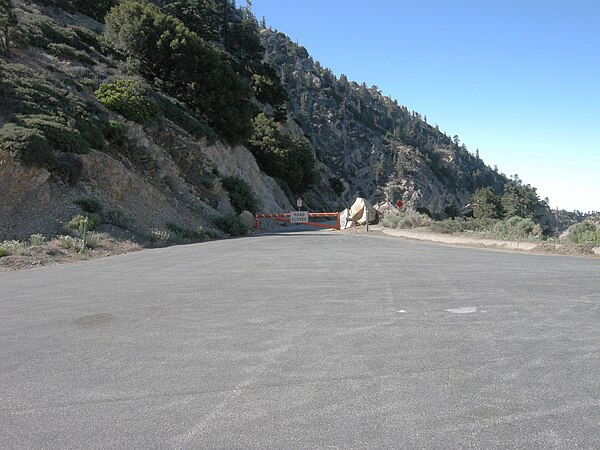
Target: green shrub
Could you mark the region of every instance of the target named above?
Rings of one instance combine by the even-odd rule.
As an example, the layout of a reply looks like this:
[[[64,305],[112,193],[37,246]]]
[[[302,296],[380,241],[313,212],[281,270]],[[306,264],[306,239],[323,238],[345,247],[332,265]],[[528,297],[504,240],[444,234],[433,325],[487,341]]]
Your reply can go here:
[[[162,230],[152,230],[149,235],[148,238],[151,242],[170,243],[174,241],[175,240],[173,236],[170,232]]]
[[[156,94],[155,100],[159,106],[160,111],[162,115],[180,127],[194,137],[198,139],[206,138],[209,142],[214,142],[218,139],[215,131],[209,126],[207,122],[199,118],[193,113],[182,103],[160,94]]]
[[[285,182],[291,189],[294,194],[299,194],[303,192],[314,182],[315,174],[315,161],[308,142],[304,139],[296,139],[284,132],[280,125],[263,113],[261,113],[253,120],[254,132],[249,141],[250,149],[266,173]]]
[[[116,121],[109,120],[106,127],[105,126],[104,135],[108,142],[115,147],[120,148],[127,144],[127,127],[124,123]]]
[[[2,247],[0,247],[0,258],[3,257],[8,256],[9,254],[8,250],[6,248]]]
[[[211,239],[219,239],[224,237],[224,235],[222,231],[209,227],[202,227],[202,230],[205,235]]]
[[[517,216],[513,216],[505,220],[497,222],[491,230],[493,234],[489,237],[504,239],[521,239],[529,237],[541,237],[542,233],[541,227],[534,222],[531,218],[524,218]]]
[[[45,75],[43,71],[34,69],[20,64],[9,64],[0,59],[0,112],[0,116],[10,117],[12,114],[26,116],[44,116],[59,124],[68,124],[69,129],[78,131],[81,137],[90,147],[100,149],[104,147],[104,138],[102,133],[106,122],[105,116],[94,103],[66,88],[64,82]]]
[[[98,200],[92,199],[79,199],[74,201],[74,204],[78,205],[84,213],[91,214],[98,214],[102,211],[102,206]]]
[[[590,221],[586,220],[580,223],[575,224],[570,227],[565,234],[568,241],[580,244],[600,244],[600,229]]]
[[[80,153],[78,154],[88,153],[90,149],[89,144],[82,137],[79,131],[75,128],[70,127],[58,119],[45,115],[18,115],[16,119],[17,124],[28,128],[35,129],[41,132],[52,149],[59,152],[72,153]]]
[[[128,229],[131,225],[131,221],[125,214],[125,213],[119,210],[111,210],[106,213],[106,221],[111,224],[115,225],[124,229]]]
[[[86,234],[85,245],[86,248],[94,249],[94,248],[98,247],[100,240],[100,236],[95,232],[91,232]]]
[[[382,220],[382,225],[392,228],[404,229],[430,226],[432,222],[431,218],[423,214],[411,212],[404,212],[404,211],[399,214],[386,214]]]
[[[27,243],[16,240],[10,240],[2,242],[2,248],[4,248],[8,255],[14,255],[16,254],[21,255],[25,254],[28,247]]]
[[[118,4],[118,0],[74,0],[74,4],[78,11],[100,22],[103,22],[105,16],[108,11],[114,6]]]
[[[345,188],[343,183],[339,178],[335,177],[331,177],[330,176],[329,181],[330,186],[335,193],[339,196],[344,192]]]
[[[64,249],[73,249],[78,250],[82,248],[83,244],[81,239],[66,235],[60,235],[62,236],[57,236],[56,240],[60,246]]]
[[[435,232],[446,234],[451,234],[463,232],[467,229],[465,226],[465,220],[454,220],[448,219],[441,221],[436,221],[432,222],[431,226],[431,230]]]
[[[45,244],[46,242],[46,238],[41,234],[35,234],[30,236],[30,245],[33,246],[41,246]]]
[[[226,216],[217,218],[214,222],[215,227],[223,232],[232,236],[241,236],[246,235],[247,231],[246,227],[244,225],[238,216],[234,214]]]
[[[384,216],[381,220],[381,224],[385,227],[392,228],[396,228],[400,220],[400,216],[394,214],[388,213],[384,215]]]
[[[99,101],[108,108],[120,114],[128,119],[141,124],[145,124],[158,115],[158,107],[150,97],[144,87],[139,83],[133,80],[127,79],[121,79],[114,82],[103,84],[94,92]]]
[[[223,178],[222,181],[223,186],[226,190],[228,192],[232,207],[238,214],[245,210],[255,213],[259,207],[259,202],[248,183],[242,179],[237,177],[229,176]]]
[[[32,166],[45,168],[49,168],[53,166],[54,160],[53,154],[46,139],[40,131],[19,126],[12,123],[7,123],[0,130],[0,147],[9,151],[15,160],[20,164],[27,166]]]
[[[79,214],[72,218],[67,224],[67,228],[77,231],[81,234],[84,230],[84,226],[88,231],[93,229],[96,226],[101,223],[101,216],[97,213],[93,213],[91,214]],[[87,226],[84,225],[87,216]]]
[[[59,58],[63,59],[67,59],[73,61],[78,61],[90,65],[94,65],[97,63],[84,51],[75,49],[75,48],[67,44],[61,43],[50,43],[46,46],[49,53]]]
[[[66,183],[70,185],[74,185],[81,179],[83,172],[83,163],[79,155],[77,155],[70,153],[64,153],[56,156],[51,170],[53,174]]]
[[[221,50],[207,43],[177,19],[164,13],[154,5],[132,1],[124,1],[117,6],[111,9],[105,18],[104,37],[111,47],[135,63],[137,70],[148,80],[159,85],[161,90],[185,103],[192,110],[207,120],[210,126],[230,143],[235,144],[244,142],[252,132],[251,119],[256,108],[251,101],[252,93],[250,86],[233,68],[226,54]]]
[[[198,240],[203,238],[205,235],[198,230],[192,230],[179,225],[174,223],[166,223],[166,227],[169,231],[177,236],[182,239],[193,240]]]

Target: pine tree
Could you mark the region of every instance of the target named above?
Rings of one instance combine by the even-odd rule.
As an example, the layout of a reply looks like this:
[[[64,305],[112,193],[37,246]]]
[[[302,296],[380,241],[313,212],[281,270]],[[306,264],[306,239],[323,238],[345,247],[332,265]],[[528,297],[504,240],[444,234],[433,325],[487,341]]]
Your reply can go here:
[[[11,44],[12,34],[18,23],[13,4],[11,0],[0,0],[0,47],[2,50],[2,54],[8,58],[10,58],[12,53],[11,50]]]

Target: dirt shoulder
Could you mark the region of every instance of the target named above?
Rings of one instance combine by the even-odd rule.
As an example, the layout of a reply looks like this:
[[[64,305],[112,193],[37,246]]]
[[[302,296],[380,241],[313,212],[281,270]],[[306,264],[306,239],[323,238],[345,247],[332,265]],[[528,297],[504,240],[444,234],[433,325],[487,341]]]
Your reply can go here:
[[[508,241],[489,239],[465,235],[447,234],[434,233],[427,228],[405,229],[395,229],[378,226],[370,227],[375,231],[379,231],[386,235],[400,237],[414,240],[434,242],[452,245],[508,251],[527,252],[550,254],[581,256],[600,256],[600,247],[591,245],[565,244],[559,244],[542,242]]]
[[[98,243],[92,248],[86,248],[83,252],[75,239],[55,239],[36,245],[28,245],[22,242],[12,241],[11,253],[6,256],[0,257],[0,273],[33,268],[37,267],[77,262],[137,251],[148,247],[132,240],[112,236],[107,233],[97,233],[96,238]]]

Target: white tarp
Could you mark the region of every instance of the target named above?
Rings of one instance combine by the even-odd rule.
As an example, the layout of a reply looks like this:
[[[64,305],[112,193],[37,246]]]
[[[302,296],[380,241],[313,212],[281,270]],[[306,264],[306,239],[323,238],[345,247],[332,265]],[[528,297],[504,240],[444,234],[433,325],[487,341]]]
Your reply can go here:
[[[354,203],[351,207],[349,211],[348,218],[355,222],[359,225],[364,225],[368,219],[365,217],[365,207],[368,211],[368,218],[369,223],[375,222],[377,218],[377,211],[366,199],[358,197]]]
[[[340,215],[340,229],[346,229],[346,226],[348,222],[348,217],[349,211],[347,208],[341,212]]]

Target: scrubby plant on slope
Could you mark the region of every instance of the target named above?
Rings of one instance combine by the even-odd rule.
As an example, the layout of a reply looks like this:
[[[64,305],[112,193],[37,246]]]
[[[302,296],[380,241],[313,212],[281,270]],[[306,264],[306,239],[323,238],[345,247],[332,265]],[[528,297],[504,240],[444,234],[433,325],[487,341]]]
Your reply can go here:
[[[248,183],[238,177],[229,176],[222,179],[223,186],[229,195],[232,206],[237,213],[240,213],[245,210],[255,213],[259,206],[259,202]]]
[[[313,183],[315,175],[314,169],[315,161],[308,143],[305,139],[297,139],[284,132],[279,124],[261,112],[253,121],[254,131],[249,143],[251,150],[266,173],[285,182],[291,189],[294,194],[301,194]]]
[[[27,121],[26,116],[44,116],[45,122],[54,122],[58,124],[63,124],[76,131],[89,147],[96,148],[102,148],[104,141],[103,133],[106,123],[104,116],[94,104],[68,89],[56,79],[52,78],[41,71],[19,64],[6,63],[0,60],[0,96],[2,100],[0,104],[0,116],[9,117],[17,114],[20,121]]]
[[[17,17],[14,11],[12,0],[0,0],[0,53],[9,58],[12,56],[11,47],[11,42],[13,38],[13,32],[18,25]]]
[[[112,47],[133,61],[141,74],[165,92],[179,99],[203,116],[218,133],[231,143],[243,142],[251,133],[251,119],[253,111],[250,86],[234,70],[223,52],[211,46],[177,19],[163,13],[156,7],[149,4],[126,1],[110,11],[105,18],[106,26],[104,32],[105,39]]]
[[[600,229],[590,221],[586,220],[582,222],[574,225],[569,228],[565,234],[567,240],[575,243],[582,244],[600,244]]]
[[[158,107],[150,97],[147,92],[140,83],[129,79],[122,79],[109,83],[104,83],[95,91],[95,95],[102,104],[126,118],[141,124],[145,124],[158,115]]]

